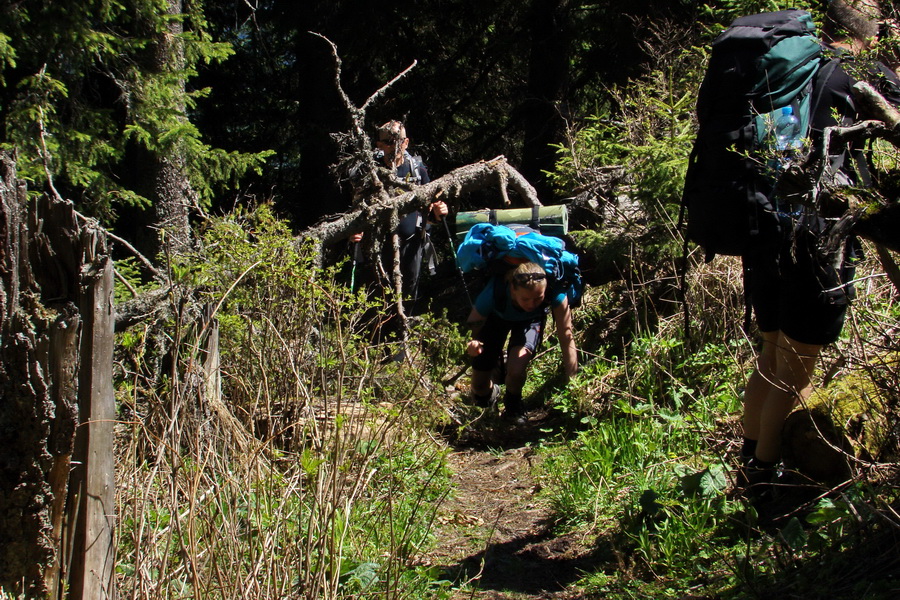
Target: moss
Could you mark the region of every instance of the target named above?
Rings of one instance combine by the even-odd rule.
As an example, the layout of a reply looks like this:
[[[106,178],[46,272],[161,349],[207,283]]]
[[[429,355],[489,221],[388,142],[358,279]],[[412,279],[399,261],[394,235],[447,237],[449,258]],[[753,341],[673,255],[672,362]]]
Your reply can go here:
[[[891,433],[894,420],[891,408],[892,401],[889,389],[885,389],[884,382],[897,381],[892,372],[900,361],[900,354],[893,353],[871,358],[867,368],[850,371],[826,387],[816,389],[807,402],[807,406],[811,411],[828,417],[834,425],[852,444],[857,457],[882,457],[894,451]]]

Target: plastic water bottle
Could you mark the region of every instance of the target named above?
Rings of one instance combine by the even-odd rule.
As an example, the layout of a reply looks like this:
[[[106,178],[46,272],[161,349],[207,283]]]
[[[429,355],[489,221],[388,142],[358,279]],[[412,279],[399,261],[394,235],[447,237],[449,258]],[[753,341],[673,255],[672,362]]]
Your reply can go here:
[[[776,178],[788,170],[797,150],[803,147],[802,136],[800,123],[791,106],[785,106],[774,122],[775,147],[778,155],[774,160],[774,171]],[[796,216],[795,213],[798,207],[778,197],[776,192],[775,204],[777,212]]]
[[[786,106],[781,109],[781,113],[776,119],[774,125],[775,145],[777,150],[782,151],[789,151],[802,147],[800,121],[794,113],[792,106]]]

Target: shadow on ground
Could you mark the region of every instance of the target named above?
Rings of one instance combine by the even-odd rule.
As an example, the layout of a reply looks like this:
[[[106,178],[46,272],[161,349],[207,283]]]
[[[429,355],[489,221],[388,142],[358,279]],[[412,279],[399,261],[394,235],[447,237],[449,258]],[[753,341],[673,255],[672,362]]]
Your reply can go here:
[[[570,424],[562,414],[542,408],[533,408],[524,425],[514,426],[500,418],[496,411],[474,411],[465,425],[447,428],[442,432],[452,449],[447,461],[454,474],[455,493],[444,503],[437,521],[438,550],[429,557],[430,564],[442,569],[448,578],[468,591],[464,597],[487,599],[517,598],[564,599],[581,597],[570,590],[585,573],[603,570],[603,565],[615,560],[612,551],[592,537],[573,534],[558,535],[554,530],[553,512],[546,498],[540,495],[541,484],[536,475],[538,455],[532,448],[544,438],[555,436]]]
[[[525,594],[534,597],[548,597],[561,598],[566,596],[544,596],[548,593],[564,592],[587,572],[595,571],[600,564],[607,562],[612,558],[609,553],[572,535],[557,536],[552,533],[551,523],[536,524],[535,530],[502,542],[489,543],[484,550],[463,558],[457,564],[445,566],[451,579],[460,582],[471,582],[470,586],[477,590],[489,590]]]

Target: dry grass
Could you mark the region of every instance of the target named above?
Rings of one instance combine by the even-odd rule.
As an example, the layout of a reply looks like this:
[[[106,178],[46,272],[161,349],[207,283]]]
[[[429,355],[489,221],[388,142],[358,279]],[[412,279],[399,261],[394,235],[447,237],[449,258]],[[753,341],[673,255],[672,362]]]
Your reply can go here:
[[[230,325],[218,344],[215,330],[193,331],[187,323],[174,328],[184,334],[173,347],[179,359],[158,388],[140,382],[156,381],[137,357],[128,362],[131,385],[120,388],[120,401],[131,413],[119,428],[117,513],[120,519],[118,550],[119,597],[148,600],[178,597],[203,599],[342,598],[375,583],[384,597],[403,597],[400,575],[425,539],[439,496],[444,493],[442,449],[415,424],[431,393],[416,364],[420,355],[405,364],[382,360],[396,348],[373,348],[358,338],[368,308],[340,286],[309,297],[277,290],[263,296],[284,298],[282,305],[270,302],[263,319],[246,312],[242,318],[224,317]]]

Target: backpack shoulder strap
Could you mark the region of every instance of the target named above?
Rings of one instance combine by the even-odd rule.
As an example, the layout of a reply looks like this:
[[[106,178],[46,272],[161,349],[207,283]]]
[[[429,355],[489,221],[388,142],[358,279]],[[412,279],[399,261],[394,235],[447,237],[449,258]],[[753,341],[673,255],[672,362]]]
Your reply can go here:
[[[810,120],[816,115],[821,100],[827,87],[830,79],[841,62],[841,60],[838,56],[827,61],[825,65],[821,66],[815,78],[811,100],[810,111]]]

